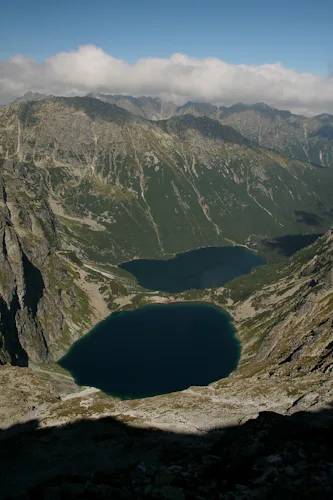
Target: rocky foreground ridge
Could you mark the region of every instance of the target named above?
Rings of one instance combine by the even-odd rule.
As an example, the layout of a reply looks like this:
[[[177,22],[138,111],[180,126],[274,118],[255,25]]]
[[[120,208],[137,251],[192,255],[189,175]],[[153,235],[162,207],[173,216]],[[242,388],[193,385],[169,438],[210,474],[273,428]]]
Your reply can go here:
[[[3,498],[15,498],[24,499],[47,498],[156,499],[197,500],[214,498],[225,499],[279,499],[283,497],[294,499],[331,499],[333,490],[332,479],[332,409],[316,415],[304,412],[287,417],[271,412],[263,412],[257,417],[240,426],[216,429],[204,435],[194,435],[169,433],[150,428],[141,429],[122,424],[110,417],[93,420],[85,420],[60,427],[36,430],[37,420],[19,428],[21,434],[11,437],[7,434],[1,435],[1,455],[4,459],[0,474]]]

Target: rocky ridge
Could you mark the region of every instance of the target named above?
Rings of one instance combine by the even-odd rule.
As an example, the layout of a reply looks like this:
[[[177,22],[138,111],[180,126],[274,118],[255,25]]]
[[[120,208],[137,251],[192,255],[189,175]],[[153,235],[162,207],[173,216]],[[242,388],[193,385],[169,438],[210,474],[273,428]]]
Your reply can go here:
[[[43,180],[38,171],[30,166],[4,159],[0,172],[0,235],[2,243],[0,250],[0,363],[22,366],[28,366],[28,362],[52,362],[75,339],[91,327],[99,318],[98,314],[89,303],[89,299],[77,272],[71,263],[61,255],[59,238],[56,218],[48,202]]]
[[[205,116],[231,126],[245,137],[261,146],[277,151],[282,154],[303,161],[313,163],[320,166],[329,167],[333,165],[333,116],[325,113],[312,117],[307,117],[300,115],[296,115],[286,110],[278,110],[264,103],[248,104],[238,103],[229,107],[223,106],[219,107],[209,103],[201,102],[188,102],[178,107],[174,102],[165,102],[158,98],[146,97],[136,97],[121,95],[110,95],[92,92],[87,97],[93,97],[107,103],[115,104],[135,115],[151,120],[161,120],[168,119],[174,116],[182,116],[188,114],[198,117]],[[31,92],[27,92],[24,96],[17,99],[13,103],[35,101],[50,98],[50,96]]]
[[[284,155],[327,167],[333,166],[333,116],[328,114],[322,114],[310,118],[305,116],[297,115],[285,110],[279,110],[271,107],[264,103],[258,103],[251,105],[240,103],[235,104],[229,107],[222,106],[218,107],[209,103],[193,102],[188,102],[181,106],[177,106],[172,102],[165,103],[157,98],[103,95],[98,92],[91,95],[105,102],[111,102],[133,113],[152,120],[167,119],[173,116],[180,116],[186,114],[191,114],[195,116],[206,116],[231,126],[245,137],[260,145],[277,151]]]

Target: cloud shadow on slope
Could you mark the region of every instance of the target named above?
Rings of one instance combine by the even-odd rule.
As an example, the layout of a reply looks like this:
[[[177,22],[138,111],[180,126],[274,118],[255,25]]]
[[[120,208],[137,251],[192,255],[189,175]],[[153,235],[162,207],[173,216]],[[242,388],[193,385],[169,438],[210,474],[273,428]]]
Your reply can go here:
[[[296,221],[299,223],[303,223],[309,226],[318,227],[322,226],[322,218],[319,216],[317,214],[301,210],[295,210],[294,213],[296,216]]]
[[[264,240],[263,245],[267,248],[271,250],[276,250],[279,254],[284,256],[289,257],[298,251],[305,247],[310,245],[316,241],[323,233],[317,233],[315,234],[306,234],[288,235],[279,237],[272,240]]]

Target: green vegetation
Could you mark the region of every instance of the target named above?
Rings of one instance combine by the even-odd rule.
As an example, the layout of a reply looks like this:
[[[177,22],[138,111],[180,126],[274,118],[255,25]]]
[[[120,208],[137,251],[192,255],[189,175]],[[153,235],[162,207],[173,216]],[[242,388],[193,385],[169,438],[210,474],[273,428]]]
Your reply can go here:
[[[61,219],[62,227],[67,236],[78,244],[80,255],[93,261],[119,263],[137,256],[145,258],[159,257],[200,247],[250,242],[270,263],[284,258],[279,249],[273,251],[264,242],[288,235],[324,232],[330,224],[332,169],[320,169],[281,157],[276,153],[253,146],[233,129],[208,118],[180,117],[163,122],[137,122],[125,111],[95,99],[62,98],[54,100],[55,114],[52,120],[43,114],[43,102],[35,103],[30,109],[38,109],[38,117],[43,116],[43,130],[28,140],[33,140],[36,157],[43,157],[46,168],[34,170],[47,172],[47,181],[55,197],[69,217],[88,218],[106,230],[100,231]],[[95,127],[95,136],[82,138],[72,125],[81,119],[83,110],[91,127]],[[55,140],[54,129],[65,129]],[[98,119],[98,128],[93,125]]]
[[[300,267],[306,263],[317,254],[319,249],[322,251],[322,242],[321,238],[312,245],[299,251],[287,262],[283,261],[275,264],[268,264],[255,268],[248,274],[244,276],[240,276],[224,285],[226,289],[223,295],[227,295],[235,302],[246,300],[249,296],[267,286],[289,276],[293,276],[294,272],[299,271]],[[288,283],[282,290],[277,293],[282,294],[286,292],[288,288]]]

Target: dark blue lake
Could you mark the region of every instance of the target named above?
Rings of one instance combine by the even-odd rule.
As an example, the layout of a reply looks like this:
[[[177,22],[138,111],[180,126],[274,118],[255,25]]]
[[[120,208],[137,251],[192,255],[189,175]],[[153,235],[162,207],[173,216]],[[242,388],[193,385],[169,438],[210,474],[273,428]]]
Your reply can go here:
[[[241,348],[228,314],[218,307],[203,302],[188,302],[182,303],[156,304],[145,306],[137,310],[114,313],[98,325],[89,333],[73,344],[67,354],[58,363],[70,372],[78,384],[96,387],[107,393],[124,399],[151,396],[185,389],[192,385],[206,385],[229,375],[237,366],[240,356]]]
[[[231,247],[209,247],[178,254],[173,258],[166,260],[137,259],[121,264],[119,267],[126,270],[136,277],[138,284],[147,289],[154,290],[163,291],[172,293],[181,292],[191,289],[200,289],[211,288],[221,286],[226,282],[240,275],[249,273],[253,267],[263,264],[264,260],[256,253],[244,247],[239,246]]]

